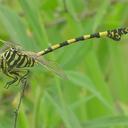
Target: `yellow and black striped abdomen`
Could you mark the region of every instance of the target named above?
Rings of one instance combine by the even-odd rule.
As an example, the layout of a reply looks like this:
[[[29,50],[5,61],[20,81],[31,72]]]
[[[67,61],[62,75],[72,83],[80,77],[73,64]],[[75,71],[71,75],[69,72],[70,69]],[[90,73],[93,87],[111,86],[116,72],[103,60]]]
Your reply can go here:
[[[10,49],[3,53],[2,57],[6,63],[8,69],[10,69],[10,70],[14,68],[22,68],[29,67],[33,67],[35,62],[34,58],[30,57],[32,56],[28,56],[25,54],[21,53],[14,48],[10,48]]]
[[[99,32],[91,34],[85,35],[75,38],[70,39],[65,41],[51,46],[47,48],[42,51],[37,53],[37,55],[38,57],[49,53],[55,50],[68,45],[79,42],[80,41],[86,40],[88,39],[97,38],[108,37],[116,41],[119,41],[120,40],[122,35],[128,34],[128,28],[126,27],[127,28],[122,28],[110,30],[102,32]]]

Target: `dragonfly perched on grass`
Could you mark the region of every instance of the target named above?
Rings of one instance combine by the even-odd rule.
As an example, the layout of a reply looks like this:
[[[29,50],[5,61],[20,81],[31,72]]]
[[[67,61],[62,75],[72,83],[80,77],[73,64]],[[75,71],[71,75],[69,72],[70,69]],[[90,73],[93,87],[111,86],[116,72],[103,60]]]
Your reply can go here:
[[[44,57],[39,57],[37,53],[29,51],[25,51],[21,46],[21,45],[15,43],[3,41],[4,40],[0,40],[0,42],[4,43],[4,44],[0,51],[1,54],[0,59],[0,68],[1,68],[3,73],[7,76],[11,78],[12,78],[12,80],[6,83],[5,88],[7,88],[11,85],[17,83],[15,82],[19,82],[17,84],[21,82],[29,75],[29,71],[31,67],[35,66],[35,64],[40,64],[42,65],[49,70],[53,72],[59,76],[65,79],[66,77],[65,73],[63,71],[55,62],[49,61],[43,58]]]
[[[119,41],[121,38],[121,36],[128,33],[128,27],[124,28],[122,28],[110,30],[102,32],[95,33],[93,34],[85,35],[75,38],[64,41],[64,42],[53,45],[47,48],[42,51],[38,52],[33,52],[21,50],[23,49],[18,46],[15,46],[15,44],[5,42],[7,41],[5,41],[0,40],[5,44],[4,46],[1,50],[0,59],[0,65],[3,72],[6,75],[12,79],[11,81],[7,82],[5,87],[7,88],[11,85],[17,82],[21,82],[22,80],[28,76],[30,68],[34,66],[37,62],[38,63],[53,71],[57,74],[62,77],[66,77],[66,76],[61,69],[55,68],[51,63],[47,61],[43,58],[41,57],[44,55],[54,51],[55,50],[63,47],[80,41],[89,39],[94,38],[108,37],[116,41]]]
[[[27,84],[27,78],[29,74],[29,71],[34,65],[39,63],[48,69],[55,72],[58,75],[62,77],[66,78],[66,76],[64,72],[59,68],[57,67],[52,63],[44,59],[43,56],[55,50],[71,44],[76,43],[80,41],[89,39],[94,38],[108,37],[116,41],[119,41],[121,38],[121,36],[128,33],[128,27],[124,28],[122,28],[110,30],[102,32],[94,33],[95,34],[84,35],[76,38],[70,39],[65,41],[51,46],[39,52],[36,52],[26,51],[21,48],[21,46],[8,42],[1,40],[0,41],[0,42],[4,43],[3,47],[0,50],[0,67],[3,73],[7,76],[11,78],[12,78],[12,80],[6,83],[5,87],[7,88],[11,85],[17,82],[19,83],[21,82],[23,86],[22,86],[23,88],[21,92],[20,99],[16,110],[15,113],[14,128],[16,128],[17,119],[20,106],[21,102],[22,99],[24,94],[25,88]]]

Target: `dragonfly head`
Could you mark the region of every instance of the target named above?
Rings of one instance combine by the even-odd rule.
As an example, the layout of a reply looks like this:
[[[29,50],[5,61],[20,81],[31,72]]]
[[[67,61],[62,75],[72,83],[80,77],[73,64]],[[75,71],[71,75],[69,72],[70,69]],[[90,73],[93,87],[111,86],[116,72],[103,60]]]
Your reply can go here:
[[[10,51],[17,51],[17,49],[13,47],[9,48],[12,50]]]

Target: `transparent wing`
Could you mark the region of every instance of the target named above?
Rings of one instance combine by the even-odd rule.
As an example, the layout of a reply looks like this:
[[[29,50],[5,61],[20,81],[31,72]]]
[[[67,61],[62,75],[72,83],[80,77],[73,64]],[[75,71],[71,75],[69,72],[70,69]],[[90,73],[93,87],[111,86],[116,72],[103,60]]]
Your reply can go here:
[[[22,49],[21,45],[18,44],[13,42],[5,41],[1,39],[0,38],[0,42],[4,44],[3,45],[0,49],[0,53],[1,53],[8,49],[12,47],[14,47],[18,50],[21,50]]]
[[[0,42],[3,44],[1,48],[0,49],[0,55],[2,53],[10,47],[9,45],[10,44],[5,41],[0,39]]]
[[[0,55],[2,53],[9,48],[13,47],[20,51],[21,52],[22,52],[27,55],[30,56],[34,57],[36,61],[42,65],[47,69],[53,72],[62,78],[67,79],[67,77],[63,70],[58,66],[57,65],[55,62],[48,61],[43,58],[37,58],[35,53],[34,52],[24,51],[21,46],[22,45],[20,45],[16,43],[5,41],[0,39],[0,43],[1,42],[4,44],[2,48],[0,48]]]
[[[59,76],[60,77],[64,79],[68,79],[66,75],[63,70],[64,69],[62,69],[54,62],[46,60],[43,58],[36,58],[37,62],[42,65],[47,69],[53,72]]]

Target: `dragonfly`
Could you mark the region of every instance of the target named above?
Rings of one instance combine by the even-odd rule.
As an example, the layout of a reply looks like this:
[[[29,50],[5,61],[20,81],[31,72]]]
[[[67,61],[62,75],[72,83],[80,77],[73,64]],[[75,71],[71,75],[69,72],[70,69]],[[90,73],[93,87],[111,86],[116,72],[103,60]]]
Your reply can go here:
[[[0,50],[0,67],[3,73],[7,76],[13,79],[5,84],[5,88],[9,88],[9,86],[17,82],[19,83],[15,85],[17,85],[25,79],[26,79],[30,72],[30,68],[34,67],[36,64],[40,64],[44,66],[47,69],[53,72],[62,78],[67,79],[66,77],[67,77],[64,72],[55,62],[51,61],[49,61],[43,58],[44,57],[40,58],[39,55],[37,58],[37,53],[29,51],[25,51],[22,47],[22,46],[16,43],[9,42],[2,40],[0,40],[0,42],[4,43],[3,47]]]
[[[40,64],[47,68],[48,69],[54,72],[61,77],[66,77],[65,73],[60,69],[55,66],[50,62],[44,59],[43,56],[58,49],[71,44],[76,43],[80,41],[86,40],[94,38],[98,38],[107,37],[112,39],[116,41],[120,41],[122,35],[128,34],[128,27],[124,27],[126,28],[121,28],[99,32],[91,34],[84,35],[79,37],[73,38],[60,43],[55,44],[41,51],[37,52],[25,51],[20,48],[20,46],[15,46],[15,45],[10,43],[6,43],[6,41],[0,41],[3,42],[6,44],[2,49],[1,47],[0,56],[0,67],[5,75],[11,78],[12,78],[12,80],[7,82],[5,86],[5,88],[7,88],[11,85],[17,82],[20,82],[29,75],[30,69],[31,68],[35,66],[35,64]]]

